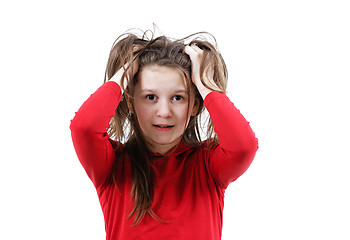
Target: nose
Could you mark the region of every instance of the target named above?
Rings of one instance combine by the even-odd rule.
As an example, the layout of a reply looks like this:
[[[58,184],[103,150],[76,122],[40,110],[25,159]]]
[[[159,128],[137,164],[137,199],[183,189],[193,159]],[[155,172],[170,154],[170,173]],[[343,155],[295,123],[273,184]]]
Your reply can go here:
[[[157,112],[157,116],[160,117],[164,118],[168,118],[172,117],[173,114],[172,113],[171,103],[170,103],[166,101],[160,101],[158,104]]]

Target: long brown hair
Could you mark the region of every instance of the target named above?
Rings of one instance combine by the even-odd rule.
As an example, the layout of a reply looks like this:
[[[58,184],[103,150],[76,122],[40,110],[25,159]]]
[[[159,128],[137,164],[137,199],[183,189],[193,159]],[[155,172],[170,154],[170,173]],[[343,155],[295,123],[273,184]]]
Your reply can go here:
[[[148,145],[139,126],[136,114],[133,110],[133,96],[135,88],[139,80],[138,74],[133,75],[134,71],[134,62],[138,63],[138,71],[148,65],[155,65],[171,67],[179,69],[183,72],[186,80],[187,90],[189,94],[194,94],[199,103],[198,113],[194,116],[191,116],[188,125],[183,134],[182,140],[193,146],[197,146],[202,143],[202,131],[206,135],[205,139],[210,139],[209,143],[213,144],[217,142],[217,137],[214,131],[214,127],[210,118],[203,119],[207,126],[203,131],[201,127],[203,120],[201,118],[204,108],[203,100],[196,88],[191,80],[191,61],[188,55],[184,51],[185,45],[190,45],[194,43],[203,50],[203,55],[200,72],[201,79],[212,67],[214,71],[213,80],[223,93],[226,91],[227,81],[227,71],[225,63],[221,55],[217,49],[215,38],[210,34],[205,32],[200,32],[178,40],[173,40],[164,36],[154,37],[153,31],[147,31],[137,35],[133,33],[126,33],[117,38],[112,47],[107,64],[104,82],[108,81],[120,68],[124,68],[124,73],[120,84],[124,91],[123,97],[116,110],[115,114],[110,123],[109,133],[110,137],[120,143],[125,143],[123,152],[128,154],[132,168],[132,187],[131,191],[134,201],[134,207],[129,217],[135,216],[134,221],[134,225],[139,224],[147,213],[156,219],[162,221],[151,209],[151,205],[153,200],[154,190],[152,179],[153,172],[149,162],[151,155]],[[118,181],[114,171],[112,171],[111,178],[117,187]],[[126,154],[122,154],[117,160],[114,167],[116,169],[120,161]],[[204,81],[203,83],[206,87],[211,88]],[[191,93],[191,89],[195,89],[195,93]],[[211,39],[212,43],[207,38]]]

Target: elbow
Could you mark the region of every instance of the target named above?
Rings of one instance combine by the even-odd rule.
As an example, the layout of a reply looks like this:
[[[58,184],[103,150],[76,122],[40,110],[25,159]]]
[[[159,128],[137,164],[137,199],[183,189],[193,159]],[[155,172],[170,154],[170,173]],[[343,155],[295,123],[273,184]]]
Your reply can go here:
[[[253,160],[259,147],[258,143],[258,139],[254,137],[254,139],[251,139],[248,144],[245,144],[244,148],[243,146],[240,152],[241,158],[240,158],[242,162],[246,163],[247,162],[251,163]]]
[[[75,117],[71,120],[70,124],[70,128],[72,132],[78,132],[87,134],[88,133],[94,132],[96,129],[95,122],[93,118],[87,117],[83,117],[76,113]]]
[[[242,175],[249,167],[252,163],[255,157],[256,153],[258,149],[258,143],[256,142],[255,144],[251,144],[251,145],[240,152],[240,157],[238,158],[239,160],[237,163],[237,168],[240,169],[239,174],[238,176]]]
[[[87,139],[91,139],[89,140],[96,138],[96,134],[99,135],[95,128],[94,129],[91,125],[84,123],[79,123],[71,122],[70,126],[71,134],[73,141],[79,141],[79,142]]]
[[[73,120],[71,120],[70,125],[70,130],[73,132],[88,132],[90,128],[88,124],[86,122],[82,121],[78,120],[80,119],[73,118]]]
[[[251,137],[242,147],[241,149],[242,155],[246,155],[248,156],[255,155],[259,147],[258,139],[254,137]]]
[[[250,142],[248,150],[249,153],[252,153],[253,151],[254,155],[257,151],[259,147],[259,143],[257,138],[255,137],[253,137]]]

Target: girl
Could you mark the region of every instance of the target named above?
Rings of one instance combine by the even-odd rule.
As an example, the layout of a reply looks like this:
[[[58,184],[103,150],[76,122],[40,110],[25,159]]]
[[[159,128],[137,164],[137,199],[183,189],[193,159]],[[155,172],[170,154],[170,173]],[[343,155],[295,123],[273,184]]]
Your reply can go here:
[[[87,99],[76,114],[70,125],[74,147],[81,163],[96,189],[105,219],[106,238],[111,240],[134,239],[204,239],[217,240],[221,239],[224,199],[224,193],[229,183],[235,180],[247,170],[254,157],[258,147],[256,138],[248,123],[225,94],[227,79],[226,65],[214,45],[205,39],[205,33],[199,33],[180,40],[171,40],[163,36],[147,39],[145,33],[141,37],[128,33],[118,38],[111,51],[107,65],[104,84],[92,95]],[[211,118],[207,121],[206,140],[202,141],[200,122],[204,107],[208,110]]]

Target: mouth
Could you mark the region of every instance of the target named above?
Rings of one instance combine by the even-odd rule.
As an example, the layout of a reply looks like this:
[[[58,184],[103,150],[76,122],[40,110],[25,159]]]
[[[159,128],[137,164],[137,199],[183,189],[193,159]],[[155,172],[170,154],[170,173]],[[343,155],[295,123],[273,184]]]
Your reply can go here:
[[[153,124],[153,125],[156,129],[161,131],[165,131],[169,130],[174,127],[174,125],[160,124]]]

